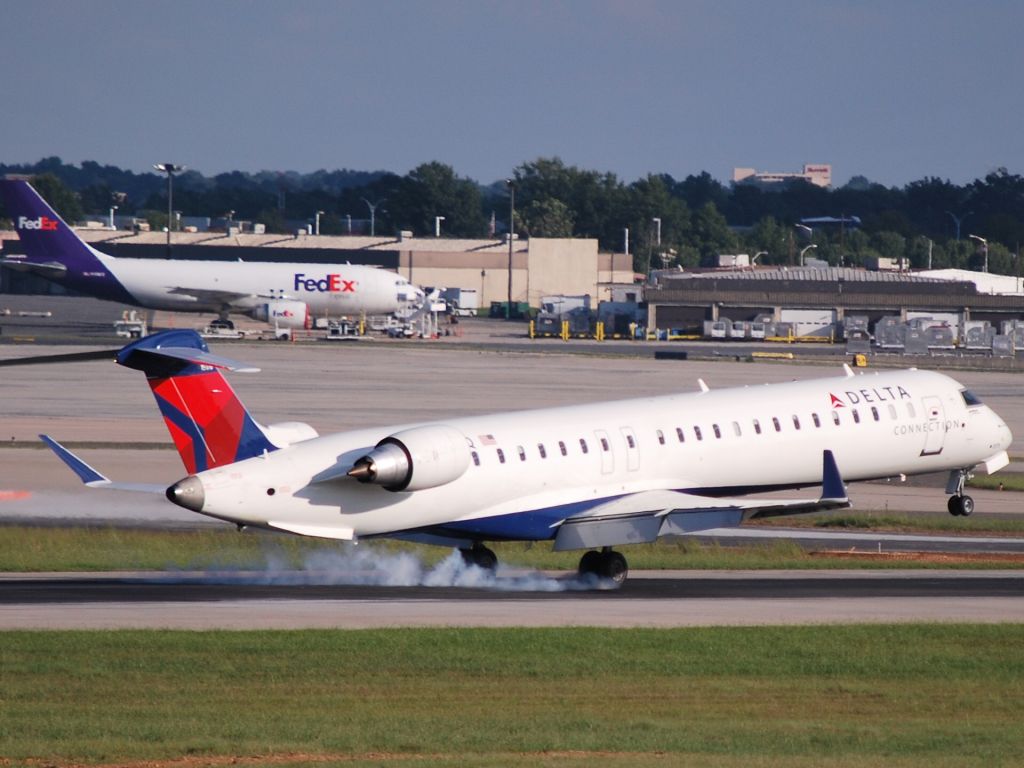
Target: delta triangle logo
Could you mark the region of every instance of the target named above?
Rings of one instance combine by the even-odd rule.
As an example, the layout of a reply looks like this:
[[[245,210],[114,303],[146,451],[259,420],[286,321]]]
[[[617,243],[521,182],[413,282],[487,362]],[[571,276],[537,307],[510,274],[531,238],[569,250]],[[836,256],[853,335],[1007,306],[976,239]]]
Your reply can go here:
[[[842,408],[847,406],[840,398],[830,392],[831,406],[834,408]]]

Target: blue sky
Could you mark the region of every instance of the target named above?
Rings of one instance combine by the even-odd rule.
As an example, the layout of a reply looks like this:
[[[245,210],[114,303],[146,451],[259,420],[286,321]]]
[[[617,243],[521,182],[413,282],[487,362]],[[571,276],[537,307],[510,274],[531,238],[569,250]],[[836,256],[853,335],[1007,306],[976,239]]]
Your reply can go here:
[[[734,166],[797,171],[804,162],[832,163],[838,185],[856,174],[897,187],[929,175],[964,183],[1000,167],[1024,173],[1024,3],[1011,1],[813,0],[691,0],[406,1],[130,0],[97,1],[4,0],[0,60],[8,97],[0,111],[0,162],[31,162],[50,154],[147,171],[153,162],[174,161],[208,174],[231,170],[385,169],[401,174],[435,159],[484,184],[507,177],[516,166],[540,157],[560,156],[569,165],[616,174],[626,182],[660,171],[681,178],[704,170],[727,182]]]

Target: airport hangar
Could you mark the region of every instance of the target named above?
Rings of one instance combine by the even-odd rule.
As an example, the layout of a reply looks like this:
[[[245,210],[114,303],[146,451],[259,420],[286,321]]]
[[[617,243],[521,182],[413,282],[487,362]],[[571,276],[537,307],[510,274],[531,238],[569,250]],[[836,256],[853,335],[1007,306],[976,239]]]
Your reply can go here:
[[[865,315],[873,326],[880,317],[896,315],[905,320],[909,313],[959,314],[964,320],[987,320],[997,327],[1001,321],[1024,317],[1024,295],[1021,278],[955,270],[913,273],[816,266],[717,270],[702,272],[660,272],[644,292],[648,307],[648,328],[697,328],[706,320],[725,318],[735,321],[751,320],[760,315],[769,315],[775,320],[782,320],[782,309],[833,310],[839,327],[847,315]]]
[[[477,291],[477,305],[486,312],[491,303],[508,301],[510,249],[507,237],[492,239],[417,238],[406,232],[390,237],[255,234],[230,230],[226,232],[174,232],[171,236],[171,258],[205,260],[291,262],[335,265],[347,263],[379,266],[399,273],[415,285]],[[542,297],[552,295],[590,295],[597,302],[611,299],[613,285],[632,286],[635,281],[631,255],[599,253],[596,239],[572,238],[513,238],[511,251],[512,299],[514,303],[527,302],[531,308],[540,308]],[[167,258],[167,232],[139,232],[85,227],[76,229],[77,235],[97,249],[114,257],[147,258]],[[0,269],[0,293],[51,293],[55,286],[35,276]],[[0,232],[3,255],[22,252],[14,231]]]

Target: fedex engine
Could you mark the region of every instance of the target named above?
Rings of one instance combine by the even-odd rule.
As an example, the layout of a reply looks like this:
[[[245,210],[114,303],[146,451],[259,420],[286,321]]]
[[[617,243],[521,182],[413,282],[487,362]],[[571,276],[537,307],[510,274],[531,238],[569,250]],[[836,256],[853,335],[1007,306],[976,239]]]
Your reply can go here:
[[[404,430],[384,438],[368,454],[357,460],[348,474],[361,482],[380,485],[390,491],[415,491],[436,487],[454,481],[463,475],[469,467],[470,457],[466,437],[456,429],[442,424]]]
[[[300,301],[283,299],[270,301],[255,307],[252,312],[252,317],[257,320],[273,324],[281,328],[310,328],[310,321],[307,303]]]

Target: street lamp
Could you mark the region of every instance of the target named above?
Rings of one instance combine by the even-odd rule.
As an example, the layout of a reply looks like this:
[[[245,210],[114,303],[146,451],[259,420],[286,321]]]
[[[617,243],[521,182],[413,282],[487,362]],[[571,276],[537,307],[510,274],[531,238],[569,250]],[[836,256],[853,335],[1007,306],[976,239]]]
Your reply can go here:
[[[372,204],[367,198],[361,198],[367,205],[370,211],[371,223],[371,236],[375,236],[375,212],[378,206],[385,202],[386,198],[382,198]]]
[[[167,174],[168,184],[168,206],[167,229],[167,258],[171,258],[171,238],[173,203],[173,177],[175,173],[183,172],[186,168],[185,166],[172,163],[161,163],[153,165],[154,169]]]
[[[973,214],[973,212],[969,212],[959,216],[956,215],[952,212],[947,210],[946,213],[951,217],[955,224],[957,242],[959,242],[961,238],[961,229],[962,221],[966,219],[969,216]]]
[[[817,244],[810,244],[802,249],[800,252],[800,266],[803,267],[804,263],[805,254],[808,250],[817,248]]]
[[[984,273],[988,273],[988,256],[989,252],[988,241],[984,238],[973,234],[969,234],[969,238],[978,241],[982,247],[984,256],[983,271]]]
[[[318,209],[315,213],[315,235],[320,236],[320,216],[324,215],[324,211]]]
[[[512,293],[513,244],[514,234],[515,182],[513,179],[506,179],[510,197],[510,205],[508,237],[508,274],[506,316],[506,320],[511,319]]]
[[[806,225],[798,223],[794,225],[794,228],[802,230],[806,232],[808,237],[809,238],[813,237],[813,229]]]
[[[115,205],[112,205],[109,210],[109,229],[114,230],[115,228],[114,215],[117,210],[119,206]]]
[[[435,226],[435,238],[440,238],[440,226],[441,222],[445,220],[446,216],[434,216]]]
[[[762,256],[766,256],[770,254],[766,251],[758,251],[754,256],[751,261],[751,265],[752,267],[757,265],[757,259]]]

